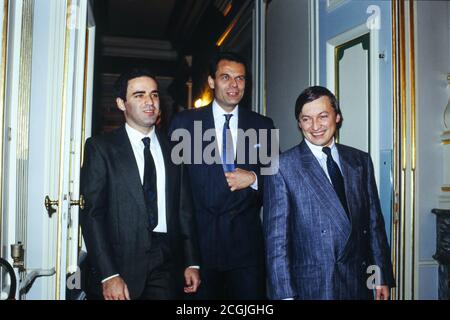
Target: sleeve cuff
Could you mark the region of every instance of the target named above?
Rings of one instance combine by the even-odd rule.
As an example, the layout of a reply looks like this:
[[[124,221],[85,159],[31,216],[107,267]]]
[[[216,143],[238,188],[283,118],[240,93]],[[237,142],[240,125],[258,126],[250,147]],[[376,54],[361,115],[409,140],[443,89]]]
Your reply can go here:
[[[255,177],[255,182],[249,186],[251,187],[251,188],[255,190],[258,190],[258,178],[255,172],[251,171],[251,172]]]
[[[119,274],[115,274],[115,275],[110,276],[102,280],[101,283],[104,283],[109,280],[115,277],[119,276]]]

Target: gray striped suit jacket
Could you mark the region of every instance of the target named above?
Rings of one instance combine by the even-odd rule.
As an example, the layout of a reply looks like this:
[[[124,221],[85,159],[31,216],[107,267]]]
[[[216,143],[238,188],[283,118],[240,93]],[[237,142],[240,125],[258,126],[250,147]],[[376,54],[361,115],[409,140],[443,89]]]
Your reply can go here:
[[[391,287],[395,286],[390,258],[390,252],[375,181],[372,161],[368,153],[346,146],[337,144],[350,214],[348,218],[330,182],[306,143],[304,142],[280,155],[278,173],[265,178],[264,201],[264,227],[269,298],[274,299],[294,298],[299,299],[373,299],[373,292],[368,288],[367,281],[373,272],[367,273],[370,265],[378,266],[380,283]]]

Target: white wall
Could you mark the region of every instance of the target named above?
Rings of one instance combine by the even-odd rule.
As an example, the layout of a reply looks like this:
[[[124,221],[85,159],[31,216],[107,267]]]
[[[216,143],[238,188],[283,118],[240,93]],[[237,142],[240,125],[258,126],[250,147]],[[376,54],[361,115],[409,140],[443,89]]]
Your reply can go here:
[[[280,131],[280,147],[283,152],[301,141],[301,134],[298,129],[294,114],[295,101],[302,90],[309,86],[309,41],[308,0],[272,0],[269,5],[267,15],[266,72],[267,83],[266,94],[267,101],[266,108],[266,114],[274,120],[276,126]]]
[[[437,266],[432,258],[436,247],[435,216],[430,213],[431,209],[438,208],[438,198],[442,181],[443,168],[442,149],[440,138],[443,128],[442,122],[444,109],[449,98],[449,90],[447,84],[447,74],[450,70],[449,35],[449,1],[416,1],[417,14],[416,19],[416,52],[417,58],[416,62],[417,118],[417,187],[418,243],[418,283],[418,299],[437,299]]]

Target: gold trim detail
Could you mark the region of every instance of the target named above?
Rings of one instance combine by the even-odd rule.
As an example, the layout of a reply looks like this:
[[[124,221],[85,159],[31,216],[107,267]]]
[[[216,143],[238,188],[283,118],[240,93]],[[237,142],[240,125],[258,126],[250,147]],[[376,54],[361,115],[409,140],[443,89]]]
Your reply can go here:
[[[66,115],[67,109],[67,92],[68,70],[69,57],[70,35],[70,19],[72,18],[70,9],[72,6],[72,0],[67,0],[66,7],[66,21],[65,28],[64,51],[64,63],[63,80],[62,99],[61,122],[60,153],[59,173],[58,192],[58,201],[59,203],[57,215],[57,225],[56,272],[55,300],[60,300],[61,292],[60,293],[61,263],[62,233],[62,217],[63,219],[62,211],[64,210],[63,201],[65,200],[63,194],[64,188],[63,184],[64,180],[65,160],[64,162],[65,147]]]
[[[394,210],[398,204],[399,215],[398,219],[399,225],[394,228],[393,241],[395,248],[395,258],[398,283],[398,299],[415,299],[415,278],[416,254],[415,250],[416,238],[416,171],[417,160],[416,129],[416,100],[415,61],[414,2],[410,1],[406,2],[402,0],[398,1],[393,0],[392,4],[393,26],[392,25],[393,69],[394,138],[394,159],[400,159],[400,163],[396,161],[394,165],[395,196],[400,195],[399,203],[394,203]]]
[[[89,55],[89,43],[90,39],[89,34],[89,29],[90,28],[86,27],[85,46],[85,56],[84,75],[83,96],[82,119],[81,131],[80,152],[80,167],[82,167],[84,156],[85,135],[86,125],[86,114],[87,92],[86,94],[87,88],[88,77]],[[82,246],[82,235],[81,224],[79,224],[78,229],[78,254],[81,250]]]
[[[4,117],[6,104],[5,103],[6,78],[7,48],[8,40],[7,35],[8,37],[9,0],[4,0],[3,10],[4,14],[3,17],[3,21],[1,21],[2,30],[2,37],[1,58],[0,79],[0,143],[0,256],[3,257],[3,195],[4,175],[3,170],[4,148],[3,141],[4,143],[4,136],[5,128]]]
[[[444,139],[446,140],[442,140],[442,144],[446,145],[450,144],[450,139]]]
[[[450,192],[450,186],[443,186],[442,188],[441,186],[441,191],[446,192]]]
[[[29,152],[29,129],[30,115],[31,93],[32,46],[34,0],[24,0],[22,7],[21,36],[20,43],[20,63],[19,70],[17,123],[16,168],[16,199],[15,203],[16,217],[16,242],[22,241],[27,246],[27,226],[28,204],[28,186]],[[24,281],[25,275],[25,271],[27,262],[25,257],[24,271],[19,271],[20,279]]]
[[[398,269],[398,246],[397,248],[398,240],[399,216],[399,204],[398,165],[398,140],[399,138],[398,133],[399,131],[398,124],[397,81],[397,4],[395,0],[391,1],[392,23],[392,57],[393,101],[393,122],[394,126],[393,135],[393,176],[394,198],[392,209],[392,218],[391,222],[392,230],[392,243],[391,247],[394,273],[395,278],[398,279],[399,270]],[[392,290],[392,299],[396,300],[399,293],[399,289],[398,287]]]
[[[231,22],[226,29],[219,38],[216,43],[216,46],[220,47],[226,40],[229,36],[236,25],[248,6],[247,4],[240,9]]]
[[[229,26],[227,28],[217,41],[216,44],[216,46],[220,47],[227,38],[237,23],[239,18],[240,17],[235,17],[237,18],[233,19]]]

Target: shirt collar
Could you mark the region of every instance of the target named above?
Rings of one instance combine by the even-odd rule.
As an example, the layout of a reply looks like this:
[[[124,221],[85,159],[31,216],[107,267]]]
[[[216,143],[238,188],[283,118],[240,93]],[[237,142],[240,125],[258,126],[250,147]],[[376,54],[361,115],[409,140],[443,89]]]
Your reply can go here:
[[[135,144],[142,144],[142,139],[145,137],[149,137],[150,141],[154,141],[155,136],[156,136],[154,128],[154,125],[151,129],[149,133],[145,134],[144,134],[137,130],[133,128],[127,123],[125,123],[125,125],[126,131],[131,142]]]
[[[304,139],[306,143],[315,157],[318,159],[321,159],[325,157],[326,156],[324,152],[323,154],[322,148],[323,150],[323,146],[318,146],[313,144],[309,141],[306,139]],[[336,149],[336,146],[334,138],[329,146],[329,149],[330,147],[331,151],[335,151],[333,150]]]
[[[236,105],[232,112],[227,112],[221,108],[215,99],[214,100],[212,105],[213,115],[214,119],[224,119],[226,118],[222,116],[224,115],[227,114],[231,114],[233,115],[232,119],[233,118],[237,119],[238,115],[238,111],[239,105]]]

